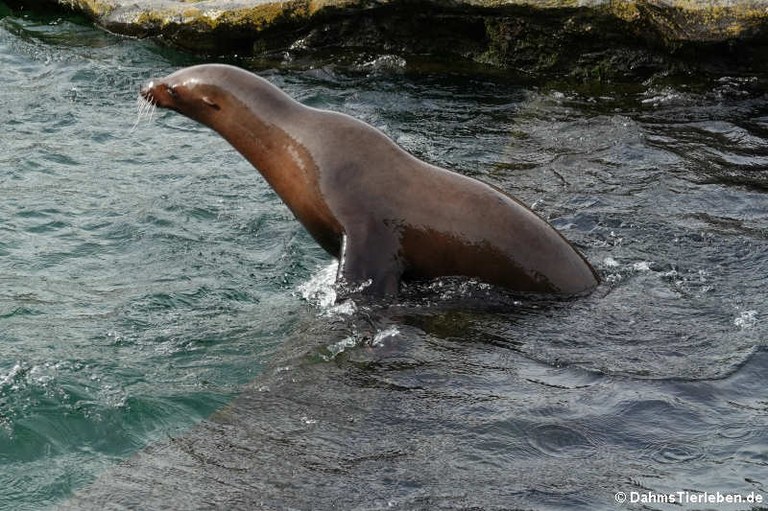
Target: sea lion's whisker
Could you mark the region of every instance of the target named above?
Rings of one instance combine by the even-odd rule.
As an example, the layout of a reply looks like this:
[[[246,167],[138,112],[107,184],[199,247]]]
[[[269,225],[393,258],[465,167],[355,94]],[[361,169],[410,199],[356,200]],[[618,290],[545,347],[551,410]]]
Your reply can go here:
[[[134,133],[136,130],[143,116],[144,104],[143,98],[139,95],[136,100],[137,114],[136,120],[130,130],[130,133]]]
[[[131,133],[135,132],[138,126],[143,119],[148,119],[150,123],[153,118],[154,114],[156,110],[156,104],[140,95],[137,98],[137,117],[130,131]]]
[[[140,108],[140,112],[142,117],[147,117],[151,120],[156,108],[156,104],[154,102],[150,101],[143,97],[139,95]]]
[[[148,105],[148,113],[147,111],[149,121],[151,122],[153,120],[157,110],[157,104],[155,101],[149,100],[145,100],[145,101]]]

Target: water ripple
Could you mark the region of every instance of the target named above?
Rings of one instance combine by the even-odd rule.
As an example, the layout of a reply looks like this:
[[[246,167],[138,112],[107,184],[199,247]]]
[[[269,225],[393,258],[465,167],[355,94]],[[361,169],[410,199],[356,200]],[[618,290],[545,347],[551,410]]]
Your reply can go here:
[[[614,509],[613,493],[629,486],[671,491],[683,488],[766,488],[765,359],[768,214],[765,207],[768,113],[761,79],[725,77],[704,83],[603,84],[584,93],[562,85],[523,86],[510,77],[412,74],[396,56],[368,56],[347,72],[341,66],[309,70],[270,69],[262,74],[308,104],[343,111],[368,121],[423,159],[477,176],[517,196],[554,225],[593,262],[605,281],[592,296],[562,303],[515,296],[480,283],[451,279],[405,287],[399,301],[385,304],[337,304],[333,284],[336,268],[258,174],[216,134],[167,111],[135,127],[137,84],[195,60],[144,41],[127,41],[59,17],[10,16],[3,10],[0,37],[6,104],[0,114],[8,135],[0,138],[0,347],[0,504],[32,509],[60,502],[117,460],[131,457],[85,491],[86,497],[107,488],[110,503],[128,502],[127,507],[154,507],[146,488],[177,503],[222,502],[236,507],[313,508],[479,508]],[[184,466],[183,477],[166,469]]]
[[[534,449],[547,456],[556,457],[561,457],[569,459],[582,458],[594,455],[597,448],[597,445],[583,433],[571,427],[564,425],[550,424],[552,425],[539,425],[529,432],[529,440]]]

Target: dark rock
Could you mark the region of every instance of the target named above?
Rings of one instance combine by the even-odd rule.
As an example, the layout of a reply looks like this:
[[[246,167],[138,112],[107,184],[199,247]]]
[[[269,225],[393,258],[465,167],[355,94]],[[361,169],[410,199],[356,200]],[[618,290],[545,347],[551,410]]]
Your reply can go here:
[[[289,62],[306,57],[312,62],[332,54],[334,62],[345,54],[393,55],[408,59],[424,55],[455,65],[476,64],[512,69],[536,76],[549,71],[587,80],[620,77],[638,78],[679,66],[764,66],[764,46],[768,14],[768,0],[543,0],[285,0],[210,0],[196,1],[154,0],[139,2],[116,0],[48,0],[60,6],[76,10],[111,32],[138,37],[159,37],[173,46],[203,54],[231,54],[271,61]],[[32,7],[40,3],[16,1]]]

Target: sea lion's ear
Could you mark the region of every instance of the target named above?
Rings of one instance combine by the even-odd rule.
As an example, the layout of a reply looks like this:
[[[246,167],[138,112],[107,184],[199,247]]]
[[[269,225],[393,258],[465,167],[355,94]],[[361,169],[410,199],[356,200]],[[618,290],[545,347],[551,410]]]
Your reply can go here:
[[[202,101],[207,105],[215,109],[216,110],[220,110],[220,106],[217,104],[207,96],[202,96]]]

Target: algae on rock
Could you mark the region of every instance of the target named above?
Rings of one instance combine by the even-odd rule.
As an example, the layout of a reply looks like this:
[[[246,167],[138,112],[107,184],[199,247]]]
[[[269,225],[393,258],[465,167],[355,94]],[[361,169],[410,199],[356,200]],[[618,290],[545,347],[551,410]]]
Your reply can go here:
[[[576,75],[640,74],[685,62],[689,65],[764,64],[768,14],[768,0],[283,0],[148,0],[141,2],[122,0],[47,0],[51,3],[79,11],[110,32],[140,37],[158,37],[179,48],[203,53],[252,55],[270,58],[293,53],[324,55],[354,51],[383,55],[391,52],[405,58],[427,54],[437,59],[466,61],[536,73],[565,70]],[[40,7],[40,1],[14,0],[29,7]]]

